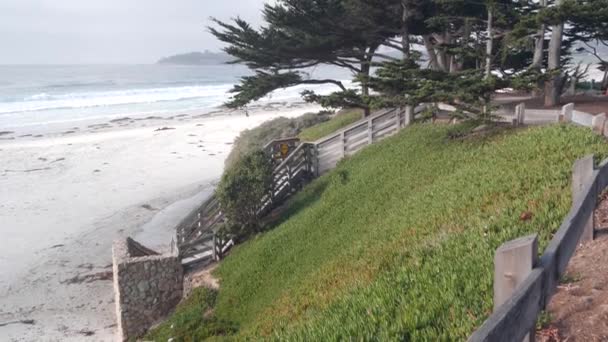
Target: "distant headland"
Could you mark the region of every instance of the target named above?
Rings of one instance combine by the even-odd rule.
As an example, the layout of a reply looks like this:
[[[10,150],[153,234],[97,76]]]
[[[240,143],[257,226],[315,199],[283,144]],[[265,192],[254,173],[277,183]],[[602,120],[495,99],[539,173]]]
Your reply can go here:
[[[204,52],[193,52],[175,55],[167,57],[161,58],[156,64],[171,65],[209,65],[222,64],[227,62],[230,60],[230,56],[228,54],[220,52],[212,52],[208,50]]]

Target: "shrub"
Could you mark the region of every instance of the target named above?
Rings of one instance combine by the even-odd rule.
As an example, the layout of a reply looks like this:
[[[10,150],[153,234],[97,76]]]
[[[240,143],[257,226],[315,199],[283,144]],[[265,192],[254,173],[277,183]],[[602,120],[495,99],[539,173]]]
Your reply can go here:
[[[255,151],[242,157],[230,168],[226,170],[218,186],[216,193],[227,218],[229,222],[227,229],[238,237],[260,231],[260,222],[257,214],[261,206],[261,202],[264,197],[268,195],[272,184],[272,163],[269,157],[262,151]]]
[[[329,120],[329,116],[327,112],[321,112],[317,114],[309,113],[296,118],[290,119],[284,117],[280,117],[266,122],[252,129],[243,131],[236,139],[233,147],[225,162],[226,169],[230,168],[241,158],[254,151],[260,150],[270,141],[275,139],[293,137],[297,136],[304,129]]]
[[[341,110],[329,120],[315,125],[305,129],[299,134],[299,138],[304,141],[314,141],[339,130],[361,119],[363,115],[363,111],[360,109],[344,109]]]

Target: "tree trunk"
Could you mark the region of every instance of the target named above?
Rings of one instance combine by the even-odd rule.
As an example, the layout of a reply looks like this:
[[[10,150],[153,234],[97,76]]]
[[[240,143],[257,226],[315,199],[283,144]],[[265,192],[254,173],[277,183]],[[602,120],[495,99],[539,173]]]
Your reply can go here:
[[[547,71],[551,73],[555,73],[545,84],[545,96],[544,105],[547,107],[552,107],[558,105],[560,102],[561,88],[563,85],[563,75],[558,69],[560,68],[561,56],[561,51],[564,25],[563,22],[552,26],[552,30],[551,39],[549,44],[548,65]],[[561,6],[564,0],[557,0],[556,5]]]
[[[577,78],[573,76],[570,80],[569,85],[568,92],[567,90],[568,95],[572,96],[576,95],[576,86],[578,82],[578,78]]]
[[[410,58],[410,41],[408,24],[409,14],[407,3],[407,0],[402,0],[402,33],[401,31],[402,37],[403,59],[407,59]]]
[[[432,70],[438,70],[440,69],[437,57],[437,55],[434,48],[429,35],[423,35],[423,42],[429,56],[429,63]]]
[[[362,96],[367,97],[369,94],[369,87],[368,82],[370,74],[371,69],[371,65],[373,57],[378,47],[379,46],[373,46],[368,49],[367,53],[364,57],[364,59],[361,64],[361,70],[360,75],[362,76],[361,87]],[[368,117],[371,113],[370,108],[366,106],[362,109],[364,109],[364,117]]]
[[[491,74],[492,66],[493,41],[493,9],[490,7],[488,7],[487,31],[488,37],[486,43],[486,52],[485,77],[486,79],[490,78]]]
[[[466,60],[466,51],[468,47],[469,42],[471,33],[471,22],[469,18],[465,18],[464,21],[462,38],[461,45],[463,52],[459,57],[454,59],[452,68],[454,72],[459,72],[463,70],[464,64]]]
[[[542,69],[543,63],[544,39],[546,28],[542,23],[537,33],[537,37],[535,39],[535,46],[532,64],[530,65],[530,69]],[[547,7],[547,0],[540,0],[540,7]]]
[[[446,72],[450,72],[451,59],[444,47],[443,46],[440,50],[439,55],[439,64],[441,69]],[[446,30],[443,34],[442,37],[441,44],[445,46],[446,45],[450,45],[451,43],[451,36]]]

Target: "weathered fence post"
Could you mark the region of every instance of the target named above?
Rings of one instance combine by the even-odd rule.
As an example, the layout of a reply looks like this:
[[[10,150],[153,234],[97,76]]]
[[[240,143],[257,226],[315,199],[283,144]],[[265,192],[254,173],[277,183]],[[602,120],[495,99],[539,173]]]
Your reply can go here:
[[[413,122],[414,118],[414,107],[410,105],[406,105],[405,108],[404,127],[406,127],[410,125]]]
[[[572,177],[572,199],[573,203],[581,196],[585,196],[582,192],[586,185],[592,180],[594,169],[594,155],[589,155],[574,162]],[[594,239],[594,214],[593,210],[584,228],[579,241],[584,242],[590,241]],[[594,191],[593,197],[597,198],[597,191]]]
[[[525,120],[525,103],[521,103],[515,107],[515,113],[516,125],[523,125]]]
[[[369,118],[371,119],[368,119],[368,143],[369,145],[373,144],[373,119]]]
[[[570,103],[565,105],[564,105],[561,110],[560,120],[558,121],[565,122],[571,122],[574,108],[574,103]]]
[[[320,175],[320,164],[319,149],[317,144],[315,144],[314,149],[314,161],[316,177],[319,177]]]
[[[538,245],[537,234],[527,236],[509,241],[500,246],[495,252],[494,265],[494,311],[496,311],[513,293],[519,284],[521,284],[531,272],[538,260]],[[524,342],[534,341],[534,330],[524,338]]]
[[[213,233],[212,248],[212,257],[214,261],[219,261],[217,250],[217,237],[215,233]]]
[[[604,128],[606,120],[606,113],[601,113],[593,117],[592,122],[592,130],[597,133],[601,135],[605,134],[604,133]]]
[[[342,131],[340,135],[341,140],[342,144],[342,156],[343,158],[346,154],[346,148],[347,148],[346,144],[345,135],[345,131]]]
[[[402,113],[402,109],[400,106],[395,112],[396,130],[399,131],[402,127],[402,119],[401,121]]]

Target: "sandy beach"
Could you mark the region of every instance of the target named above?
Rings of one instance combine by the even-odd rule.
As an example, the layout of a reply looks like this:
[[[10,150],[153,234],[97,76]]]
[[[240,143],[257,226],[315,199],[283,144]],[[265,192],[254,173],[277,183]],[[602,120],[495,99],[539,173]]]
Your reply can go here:
[[[121,117],[103,122],[85,121],[50,127],[28,127],[20,130],[12,129],[0,133],[0,219],[1,224],[0,255],[0,341],[113,341],[116,327],[111,278],[111,243],[120,236],[132,236],[147,246],[161,250],[169,246],[176,224],[211,192],[223,169],[223,163],[238,133],[275,117],[294,117],[320,108],[299,103],[289,105],[271,104],[251,110],[248,117],[240,112],[216,112],[211,115],[185,114],[168,117]]]

